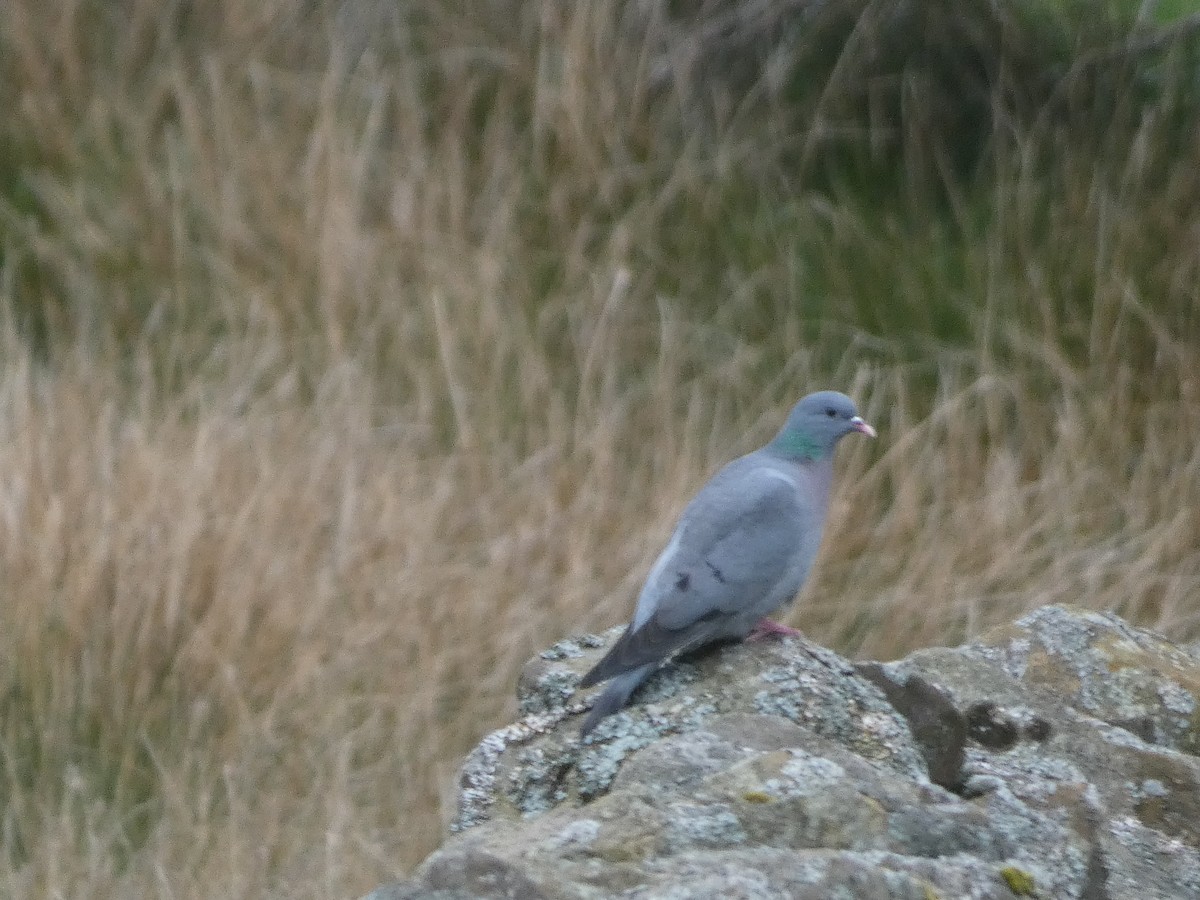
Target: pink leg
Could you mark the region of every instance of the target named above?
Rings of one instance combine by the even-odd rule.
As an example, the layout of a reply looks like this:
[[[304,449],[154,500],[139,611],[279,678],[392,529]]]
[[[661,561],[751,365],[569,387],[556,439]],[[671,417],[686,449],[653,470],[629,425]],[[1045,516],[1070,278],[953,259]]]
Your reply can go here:
[[[802,632],[798,630],[776,622],[767,618],[763,618],[756,624],[747,637],[746,641],[758,641],[773,635],[796,637],[802,636]]]

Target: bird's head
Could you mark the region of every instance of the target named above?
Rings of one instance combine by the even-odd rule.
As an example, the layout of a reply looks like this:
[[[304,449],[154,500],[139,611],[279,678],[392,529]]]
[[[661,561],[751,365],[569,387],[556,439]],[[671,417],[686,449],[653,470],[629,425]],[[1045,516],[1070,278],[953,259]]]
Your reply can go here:
[[[852,398],[835,391],[821,391],[806,396],[792,409],[784,426],[769,446],[778,453],[791,458],[820,459],[830,454],[840,439],[849,433],[858,432],[873,438],[877,432],[859,415]]]

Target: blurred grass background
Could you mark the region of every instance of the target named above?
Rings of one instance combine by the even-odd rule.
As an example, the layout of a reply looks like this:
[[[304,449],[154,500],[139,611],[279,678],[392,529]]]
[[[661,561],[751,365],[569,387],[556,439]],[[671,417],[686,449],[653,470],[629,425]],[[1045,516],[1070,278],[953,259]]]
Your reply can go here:
[[[1181,640],[1200,637],[1200,15],[1194,2],[747,0],[656,2],[295,0],[12,0],[0,6],[0,889],[9,897],[352,897],[412,866],[439,841],[443,798],[462,753],[514,714],[513,686],[523,660],[566,634],[620,623],[683,503],[721,462],[764,441],[799,395],[827,386],[853,393],[881,438],[844,447],[828,543],[790,622],[846,654],[890,658],[931,643],[954,643],[1048,601],[1112,610]]]

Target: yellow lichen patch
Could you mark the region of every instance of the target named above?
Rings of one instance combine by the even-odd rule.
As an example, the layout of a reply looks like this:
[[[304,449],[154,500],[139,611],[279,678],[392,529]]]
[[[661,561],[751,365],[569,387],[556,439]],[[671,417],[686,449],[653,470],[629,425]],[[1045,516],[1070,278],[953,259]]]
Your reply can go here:
[[[1112,674],[1132,667],[1173,681],[1194,694],[1200,693],[1200,666],[1164,639],[1155,641],[1148,637],[1144,638],[1151,646],[1144,647],[1133,641],[1118,635],[1106,635],[1096,641],[1093,647],[1104,655],[1108,669]]]
[[[1015,866],[1007,866],[1000,869],[999,874],[1013,893],[1018,896],[1035,896],[1035,880],[1031,874]]]
[[[767,792],[759,790],[750,790],[742,794],[742,799],[750,803],[763,804],[771,802],[773,798]]]
[[[1093,645],[1095,650],[1104,655],[1109,672],[1116,672],[1128,668],[1144,668],[1150,660],[1151,655],[1136,643],[1126,638],[1115,635],[1105,635]]]
[[[1058,657],[1038,648],[1029,653],[1026,668],[1025,681],[1052,687],[1062,695],[1071,696],[1078,694],[1082,687],[1082,681],[1078,675],[1069,671]]]

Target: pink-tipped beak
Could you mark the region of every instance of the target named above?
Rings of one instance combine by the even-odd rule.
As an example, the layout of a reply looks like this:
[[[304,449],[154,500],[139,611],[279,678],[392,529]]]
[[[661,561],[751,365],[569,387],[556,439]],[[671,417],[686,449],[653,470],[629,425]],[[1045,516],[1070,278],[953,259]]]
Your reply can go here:
[[[877,435],[876,430],[863,419],[859,416],[855,416],[850,419],[851,426],[857,431],[874,439]]]

